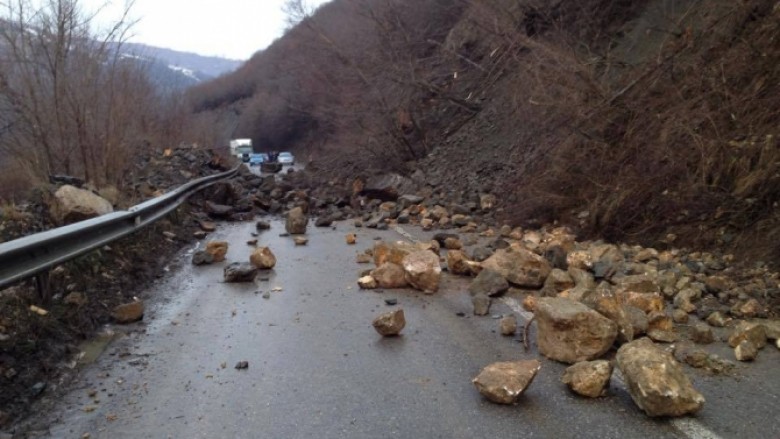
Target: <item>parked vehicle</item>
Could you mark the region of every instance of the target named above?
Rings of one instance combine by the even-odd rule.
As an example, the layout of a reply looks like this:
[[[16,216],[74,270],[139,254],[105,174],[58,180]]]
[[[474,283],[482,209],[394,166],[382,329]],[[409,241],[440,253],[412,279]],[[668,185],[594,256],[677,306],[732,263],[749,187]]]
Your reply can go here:
[[[252,140],[250,139],[234,139],[230,141],[230,154],[243,159],[244,155],[253,153]]]
[[[294,165],[295,160],[293,155],[289,152],[280,152],[278,156],[278,162],[284,165]]]
[[[250,166],[259,166],[263,163],[267,161],[268,161],[268,155],[264,153],[254,153],[250,155]]]

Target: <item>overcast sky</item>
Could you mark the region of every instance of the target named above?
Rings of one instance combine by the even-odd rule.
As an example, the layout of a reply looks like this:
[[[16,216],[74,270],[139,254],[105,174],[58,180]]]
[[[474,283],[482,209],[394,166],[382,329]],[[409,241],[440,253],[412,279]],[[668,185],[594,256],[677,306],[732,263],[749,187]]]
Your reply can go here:
[[[131,10],[131,17],[140,21],[133,27],[133,35],[130,41],[205,55],[225,57],[235,59],[248,59],[253,53],[266,47],[282,34],[285,26],[285,17],[282,11],[283,0],[136,0]],[[124,0],[81,0],[82,6],[89,11],[97,10],[101,6],[109,2],[109,7],[104,9],[99,16],[101,23],[107,23],[117,18],[124,4]],[[308,4],[315,7],[330,0],[309,0]]]

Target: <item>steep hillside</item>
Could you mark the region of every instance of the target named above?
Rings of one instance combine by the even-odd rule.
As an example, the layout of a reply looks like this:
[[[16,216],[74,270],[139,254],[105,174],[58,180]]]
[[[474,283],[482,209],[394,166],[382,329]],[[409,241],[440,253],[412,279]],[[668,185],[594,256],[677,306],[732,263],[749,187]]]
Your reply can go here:
[[[233,74],[196,88],[191,96],[197,119],[213,126],[222,138],[252,136],[260,147],[291,149],[315,161],[315,168],[326,176],[353,176],[373,170],[393,170],[418,176],[417,180],[440,192],[500,193],[507,223],[526,224],[565,221],[584,235],[676,246],[718,247],[775,262],[780,260],[778,205],[780,193],[780,150],[776,134],[780,103],[780,8],[771,0],[722,1],[680,0],[610,1],[511,1],[507,0],[435,1],[336,0],[305,19],[284,37]]]

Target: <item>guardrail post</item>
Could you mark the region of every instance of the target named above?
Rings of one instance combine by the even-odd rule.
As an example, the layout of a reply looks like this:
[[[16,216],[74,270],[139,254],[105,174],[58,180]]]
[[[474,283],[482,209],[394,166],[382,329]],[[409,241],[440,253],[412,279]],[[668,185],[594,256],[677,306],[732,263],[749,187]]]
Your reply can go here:
[[[35,276],[36,290],[37,290],[39,299],[41,304],[48,305],[51,301],[52,296],[51,292],[50,269],[45,269],[47,270],[42,271]]]

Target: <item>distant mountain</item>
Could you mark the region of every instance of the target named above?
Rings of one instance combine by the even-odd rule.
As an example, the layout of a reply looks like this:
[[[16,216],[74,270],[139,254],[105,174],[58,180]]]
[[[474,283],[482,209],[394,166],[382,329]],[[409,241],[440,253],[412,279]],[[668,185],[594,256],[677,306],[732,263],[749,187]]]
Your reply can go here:
[[[231,72],[239,67],[244,62],[216,57],[207,57],[192,53],[178,51],[141,44],[131,43],[125,43],[118,47],[122,58],[128,62],[138,62],[143,63],[153,83],[162,90],[179,90],[193,86],[221,75]]]
[[[242,60],[236,60],[217,57],[204,56],[193,53],[176,51],[171,49],[162,48],[136,43],[123,43],[122,48],[123,52],[130,53],[160,60],[175,68],[179,68],[194,72],[200,72],[212,78],[235,70],[245,62]]]

